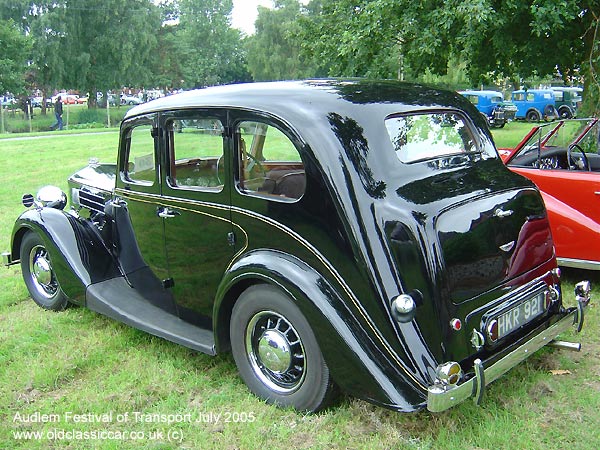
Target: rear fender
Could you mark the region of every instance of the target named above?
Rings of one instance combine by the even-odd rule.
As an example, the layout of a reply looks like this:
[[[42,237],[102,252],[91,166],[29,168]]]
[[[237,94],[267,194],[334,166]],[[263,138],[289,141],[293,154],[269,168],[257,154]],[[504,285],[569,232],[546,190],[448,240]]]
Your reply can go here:
[[[14,261],[20,259],[20,248],[22,240],[27,232],[35,232],[42,238],[49,253],[55,273],[63,291],[73,303],[84,304],[85,290],[91,284],[121,275],[118,266],[91,223],[54,208],[29,209],[17,219],[13,229],[11,248],[12,257]]]
[[[217,351],[229,350],[229,331],[231,311],[240,293],[253,284],[268,283],[279,287],[295,302],[309,322],[333,377],[340,387],[354,396],[401,411],[412,411],[423,407],[425,400],[423,382],[408,370],[401,361],[393,360],[389,352],[381,348],[382,344],[357,319],[343,300],[344,296],[313,268],[292,256],[281,252],[269,250],[259,250],[249,253],[234,263],[225,276],[217,294],[213,316]]]

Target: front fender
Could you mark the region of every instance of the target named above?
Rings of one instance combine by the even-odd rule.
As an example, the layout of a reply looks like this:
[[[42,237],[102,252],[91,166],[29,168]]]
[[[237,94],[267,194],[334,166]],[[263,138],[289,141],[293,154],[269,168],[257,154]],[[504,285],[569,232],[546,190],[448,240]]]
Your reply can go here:
[[[15,261],[20,259],[20,248],[23,237],[28,231],[36,232],[42,239],[49,253],[55,273],[63,291],[73,303],[84,304],[85,290],[90,284],[105,280],[120,275],[116,262],[89,221],[77,218],[60,210],[52,208],[42,208],[29,210],[20,215],[13,228],[11,247],[11,252]]]
[[[402,365],[390,358],[389,354],[378,345],[372,330],[365,329],[350,310],[344,300],[345,295],[337,291],[328,281],[309,265],[286,253],[270,250],[255,250],[238,259],[226,274],[218,291],[213,317],[217,349],[221,351],[228,347],[229,318],[233,305],[240,293],[250,285],[258,283],[268,283],[278,286],[294,300],[309,322],[333,377],[340,387],[354,396],[400,411],[413,411],[424,406],[427,393],[421,382]]]

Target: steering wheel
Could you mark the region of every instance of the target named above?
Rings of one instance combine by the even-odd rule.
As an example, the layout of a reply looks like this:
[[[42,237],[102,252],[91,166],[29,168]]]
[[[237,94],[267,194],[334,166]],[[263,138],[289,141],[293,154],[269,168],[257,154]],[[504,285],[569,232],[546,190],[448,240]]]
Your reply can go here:
[[[587,156],[583,149],[577,144],[573,144],[568,147],[567,153],[569,166],[570,169],[572,167],[571,162],[578,170],[584,170],[591,171],[591,167]],[[572,151],[574,149],[578,150],[581,154],[581,161],[573,156]],[[581,163],[584,163],[582,168]]]

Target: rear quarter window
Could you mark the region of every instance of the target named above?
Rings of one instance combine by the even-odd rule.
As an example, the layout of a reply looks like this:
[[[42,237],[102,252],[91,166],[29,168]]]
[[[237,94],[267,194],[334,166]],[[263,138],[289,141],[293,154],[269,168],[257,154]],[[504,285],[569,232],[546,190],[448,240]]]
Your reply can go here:
[[[421,160],[473,152],[478,151],[472,132],[462,117],[454,112],[443,112],[441,113],[433,113],[397,116],[386,118],[385,124],[397,158],[404,163],[409,163]]]

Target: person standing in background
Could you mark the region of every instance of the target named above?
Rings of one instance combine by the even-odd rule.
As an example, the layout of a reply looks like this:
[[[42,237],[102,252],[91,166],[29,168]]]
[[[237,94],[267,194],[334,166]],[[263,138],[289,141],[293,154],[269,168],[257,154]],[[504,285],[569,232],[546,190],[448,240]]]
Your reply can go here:
[[[63,108],[60,94],[56,100],[54,104],[54,110],[56,119],[56,123],[51,126],[52,131],[53,130],[57,129],[62,130],[63,128],[62,116],[63,112]]]

